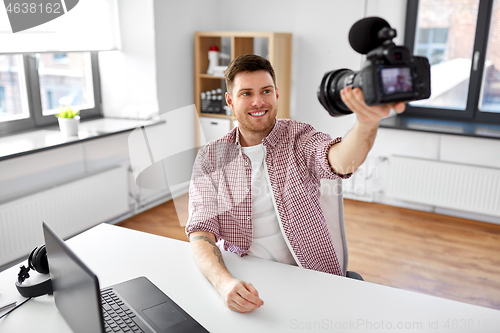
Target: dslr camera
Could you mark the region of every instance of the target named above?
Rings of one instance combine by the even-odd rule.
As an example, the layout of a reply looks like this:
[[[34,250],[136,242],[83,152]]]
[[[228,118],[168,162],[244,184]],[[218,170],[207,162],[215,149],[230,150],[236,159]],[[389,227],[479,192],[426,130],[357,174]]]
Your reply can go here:
[[[427,57],[411,56],[408,47],[395,45],[392,39],[396,37],[396,30],[391,28],[387,21],[378,17],[369,17],[356,22],[351,28],[349,34],[349,41],[354,50],[362,54],[366,54],[366,60],[361,70],[357,72],[347,69],[338,69],[325,74],[317,93],[319,101],[331,116],[338,116],[352,113],[342,101],[340,95],[340,91],[347,86],[354,88],[359,87],[362,91],[367,105],[380,105],[390,103],[411,101],[429,98],[431,93],[430,76],[430,65]]]

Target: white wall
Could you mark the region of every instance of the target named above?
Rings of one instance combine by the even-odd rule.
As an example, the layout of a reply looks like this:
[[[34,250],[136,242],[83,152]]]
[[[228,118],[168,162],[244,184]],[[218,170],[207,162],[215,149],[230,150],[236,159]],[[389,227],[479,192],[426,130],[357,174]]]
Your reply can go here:
[[[106,117],[138,119],[147,119],[158,113],[157,84],[156,80],[157,70],[156,66],[154,17],[153,8],[153,0],[119,0],[118,9],[121,43],[121,50],[99,52],[99,63],[101,84],[103,112]]]
[[[104,113],[105,117],[124,118],[146,118],[167,113],[194,103],[194,74],[193,70],[194,32],[200,30],[217,30],[219,25],[214,16],[218,15],[218,1],[188,1],[120,0],[118,4],[121,38],[121,49],[116,51],[100,52],[99,59]],[[195,117],[187,113],[184,121],[177,122],[175,128],[169,128],[167,124],[155,126],[148,130],[173,136],[190,146],[195,147]],[[173,140],[169,140],[165,145],[173,144]],[[190,169],[192,165],[184,166]]]
[[[237,31],[266,31],[289,32],[293,33],[292,75],[291,98],[291,118],[309,123],[319,130],[337,133],[334,135],[343,135],[353,124],[352,116],[339,119],[332,119],[319,103],[316,96],[317,88],[325,72],[338,68],[346,67],[358,69],[362,58],[350,48],[348,41],[348,32],[353,23],[363,17],[364,7],[364,0],[343,1],[339,0],[316,0],[312,1],[296,0],[291,1],[283,0],[268,1],[264,0],[252,1],[251,5],[243,1],[222,0],[221,12],[223,19],[221,24],[222,30]]]
[[[398,31],[397,44],[403,44],[406,4],[404,0],[255,0],[251,2],[240,0],[213,0],[195,1],[154,0],[140,1],[127,0],[119,2],[124,55],[101,55],[104,109],[107,114],[125,115],[124,106],[158,101],[158,111],[164,113],[192,104],[193,100],[194,31],[226,30],[231,31],[267,31],[292,32],[293,38],[291,105],[291,118],[309,123],[319,130],[335,136],[344,136],[355,123],[355,115],[331,118],[317,100],[316,92],[324,73],[341,68],[359,70],[364,58],[352,50],[348,42],[348,32],[353,23],[366,16],[379,16],[384,18]],[[446,135],[385,129],[381,129],[367,163],[370,167],[378,168],[378,176],[366,181],[368,174],[360,172],[355,178],[356,182],[363,183],[364,193],[352,197],[431,211],[444,211],[433,207],[413,204],[385,197],[383,193],[387,168],[385,158],[395,154],[432,159],[442,159],[493,167],[500,167],[499,162],[490,156],[491,149],[499,151],[499,140],[478,139]],[[181,130],[194,136],[195,124],[186,123]],[[471,147],[469,159],[458,147]],[[475,216],[487,221],[488,217]],[[462,214],[459,212],[445,212],[451,214]]]
[[[154,15],[156,58],[157,91],[160,108],[160,114],[189,105],[194,104],[194,32],[199,31],[209,31],[220,30],[220,1],[214,0],[206,0],[202,1],[192,0],[175,1],[171,0],[156,0],[154,4]],[[188,130],[194,131],[194,123]]]
[[[194,84],[194,32],[199,31],[268,31],[289,32],[293,34],[291,117],[311,124],[321,130],[340,136],[345,134],[355,121],[353,116],[336,119],[329,117],[317,100],[316,91],[324,73],[335,68],[346,67],[358,69],[361,63],[361,57],[350,48],[347,37],[349,29],[353,23],[363,17],[365,10],[365,1],[319,0],[312,1],[298,0],[257,0],[250,2],[238,0],[175,1],[156,0],[154,4],[154,43],[157,93],[160,114],[193,104],[194,100],[193,90]],[[194,124],[185,123],[181,131],[194,134]],[[144,17],[135,18],[129,15],[121,15],[124,20],[143,21]],[[146,73],[141,81],[153,77]],[[124,29],[125,39],[130,32]],[[137,33],[143,33],[140,28]]]
[[[342,136],[351,128],[355,121],[355,116],[331,118],[318,102],[316,95],[317,88],[326,72],[340,68],[359,70],[362,60],[361,56],[352,50],[348,42],[348,32],[353,23],[367,14],[375,16],[387,11],[384,17],[399,30],[404,19],[396,13],[404,11],[404,1],[398,0],[355,0],[347,2],[342,0],[316,0],[312,1],[298,0],[257,0],[250,3],[238,0],[175,1],[171,0],[141,1],[126,0],[119,2],[122,50],[101,53],[100,58],[103,95],[103,108],[107,116],[151,115],[142,106],[153,105],[157,99],[159,114],[194,103],[193,89],[194,83],[193,60],[194,44],[193,37],[195,31],[225,30],[232,31],[274,31],[289,32],[293,34],[291,117],[311,124],[319,130]],[[194,127],[186,126],[186,131]]]
[[[295,51],[294,56],[294,97],[296,101],[296,107],[291,113],[292,118],[309,123],[314,126],[317,130],[329,133],[333,136],[343,136],[353,126],[355,119],[353,115],[339,118],[333,118],[326,112],[317,99],[317,90],[325,73],[334,70],[344,68],[359,70],[361,61],[361,56],[351,49],[348,40],[348,33],[350,28],[355,22],[363,17],[364,9],[364,1],[315,1],[311,2],[301,1],[297,2],[298,19],[296,29],[294,33]]]
[[[368,15],[375,15],[383,17],[404,36],[404,14],[407,2],[400,0],[353,0],[349,1],[337,0],[316,0],[312,1],[300,0],[276,0],[272,1],[260,0],[252,1],[250,6],[246,1],[221,0],[221,29],[232,31],[267,31],[290,32],[293,36],[291,107],[291,118],[309,123],[318,130],[327,132],[334,136],[344,136],[355,123],[355,115],[337,118],[330,117],[317,100],[317,89],[324,74],[334,69],[347,68],[359,71],[363,57],[351,48],[348,41],[348,31],[356,21]],[[402,42],[403,37],[398,37],[395,42]]]
[[[180,140],[186,149],[182,158],[174,162],[186,165],[177,167],[168,175],[169,187],[186,177],[184,170],[191,170],[196,156],[196,141],[195,126],[199,122],[196,113],[184,110],[191,110],[189,106],[194,104],[194,35],[196,31],[209,31],[220,30],[220,21],[219,17],[220,1],[215,0],[207,1],[186,0],[182,1],[172,1],[156,0],[154,4],[154,12],[157,92],[161,118],[167,121],[163,129],[168,132],[168,138],[175,138],[164,144],[173,144],[175,140]],[[171,192],[176,195],[175,191],[171,187]],[[173,159],[166,162],[173,163]]]
[[[398,37],[394,40],[398,44],[403,44],[404,40],[406,9],[406,1],[398,0],[355,0],[351,1],[333,0],[317,0],[311,1],[299,0],[289,1],[281,0],[269,1],[261,0],[253,1],[250,6],[245,1],[221,0],[221,30],[273,31],[285,31],[293,33],[292,81],[291,102],[291,118],[309,123],[319,130],[335,136],[344,136],[354,124],[356,119],[354,115],[335,118],[330,117],[317,100],[316,91],[325,72],[341,68],[360,70],[364,57],[353,51],[348,42],[348,32],[353,23],[366,16],[379,16],[387,20],[398,32]],[[386,186],[388,167],[386,158],[392,155],[399,155],[479,165],[500,167],[497,160],[489,156],[491,151],[500,151],[499,140],[478,139],[428,133],[380,129],[379,134],[365,167],[377,171],[371,172],[361,170],[351,182],[346,182],[347,189],[354,184],[362,184],[363,188],[362,193],[348,195],[352,198],[380,202],[394,205],[467,217],[472,217],[468,214],[448,211],[434,207],[416,204],[386,197],[383,192]],[[462,149],[457,147],[485,147],[484,150],[472,149],[468,158],[464,156]],[[497,218],[475,215],[472,218],[496,222]]]
[[[104,111],[106,116],[121,117],[148,117],[156,111],[162,113],[193,104],[194,75],[193,70],[194,32],[216,30],[253,31],[277,31],[293,33],[293,48],[291,117],[311,124],[318,129],[340,135],[345,134],[355,121],[353,116],[333,119],[323,110],[316,97],[316,90],[325,72],[339,68],[360,69],[362,57],[350,48],[348,41],[348,32],[353,23],[366,15],[380,15],[386,19],[403,34],[405,0],[353,0],[348,2],[341,0],[255,0],[250,3],[240,0],[188,0],[184,1],[164,0],[122,0],[118,2],[122,48],[118,51],[101,52],[99,57]]]

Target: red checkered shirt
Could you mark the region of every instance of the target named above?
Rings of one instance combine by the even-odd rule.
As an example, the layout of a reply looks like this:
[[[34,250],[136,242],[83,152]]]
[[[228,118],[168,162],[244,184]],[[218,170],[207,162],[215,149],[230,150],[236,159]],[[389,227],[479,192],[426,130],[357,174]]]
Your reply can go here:
[[[338,176],[330,167],[327,158],[329,148],[334,144],[340,142],[341,138],[332,139],[329,135],[316,131],[311,125],[288,119],[278,119],[273,129],[263,141],[266,152],[265,160],[275,202],[284,233],[300,265],[305,268],[334,274],[343,275],[339,263],[320,204],[320,179],[347,178],[351,175]],[[252,242],[253,229],[252,225],[251,166],[250,160],[242,151],[239,141],[239,133],[237,127],[221,138],[210,142],[199,152],[195,162],[189,192],[189,217],[186,229],[187,235],[196,231],[203,231],[213,233],[221,250],[234,252],[242,256],[247,254]]]

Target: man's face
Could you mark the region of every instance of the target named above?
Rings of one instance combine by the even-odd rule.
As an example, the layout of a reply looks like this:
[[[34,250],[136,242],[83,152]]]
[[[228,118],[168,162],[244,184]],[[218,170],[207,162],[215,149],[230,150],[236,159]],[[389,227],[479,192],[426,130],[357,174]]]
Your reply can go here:
[[[266,71],[261,70],[253,72],[241,72],[236,75],[233,84],[232,94],[226,93],[226,101],[233,111],[238,121],[238,125],[242,133],[248,132],[257,134],[262,133],[264,138],[271,131],[274,125],[277,112],[277,100],[279,96],[278,90],[274,85],[271,75]]]

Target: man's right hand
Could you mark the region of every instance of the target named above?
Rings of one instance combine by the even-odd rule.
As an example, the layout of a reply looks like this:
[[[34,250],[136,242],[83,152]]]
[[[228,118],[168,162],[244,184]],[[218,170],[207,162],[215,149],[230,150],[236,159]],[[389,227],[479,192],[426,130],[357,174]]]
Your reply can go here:
[[[241,313],[251,312],[264,304],[264,302],[260,299],[257,291],[252,284],[233,278],[229,278],[220,282],[218,291],[228,308],[234,311]]]

